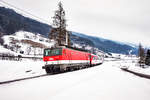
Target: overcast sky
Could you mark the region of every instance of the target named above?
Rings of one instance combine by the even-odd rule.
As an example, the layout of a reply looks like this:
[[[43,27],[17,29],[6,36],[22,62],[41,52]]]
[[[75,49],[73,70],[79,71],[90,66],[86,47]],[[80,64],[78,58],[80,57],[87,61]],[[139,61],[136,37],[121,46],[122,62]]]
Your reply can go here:
[[[143,45],[149,45],[150,47],[150,0],[61,0],[65,9],[66,13],[67,24],[68,24],[67,28],[68,30],[82,33],[89,35],[101,37],[114,40],[125,42],[137,43],[137,45],[140,41]],[[53,15],[54,17],[54,12],[57,8],[58,3],[60,0],[4,0],[6,2],[16,6],[17,7],[29,12],[43,19],[47,20],[47,23],[51,24],[52,20]],[[24,12],[18,11],[20,13],[25,14]],[[0,6],[2,3],[0,1]],[[31,17],[33,16],[25,15]]]

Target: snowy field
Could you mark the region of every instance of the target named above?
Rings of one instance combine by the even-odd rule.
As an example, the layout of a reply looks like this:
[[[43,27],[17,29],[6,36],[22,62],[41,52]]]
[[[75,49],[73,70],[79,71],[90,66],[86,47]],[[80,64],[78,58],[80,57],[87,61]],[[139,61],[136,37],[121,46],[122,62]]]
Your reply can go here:
[[[54,75],[45,76],[43,77],[26,80],[21,81],[17,82],[13,82],[8,84],[4,84],[0,85],[0,100],[150,100],[150,80],[136,76],[130,73],[122,71],[119,67],[122,62],[116,61],[108,61],[106,62],[105,62],[101,65],[94,67],[77,71],[60,74]],[[43,62],[39,61],[38,62],[30,61],[26,60],[28,61],[23,61],[19,62],[15,61],[0,61],[0,81],[4,81],[5,80],[25,77],[43,74],[45,74],[45,71],[41,69],[43,65]],[[25,72],[28,71],[31,70],[30,72]],[[127,63],[130,64],[132,63]]]
[[[0,60],[0,82],[5,81],[17,79],[28,77],[35,76],[39,75],[46,74],[44,70],[42,70],[42,65],[43,67],[44,63],[43,61],[24,60],[22,61],[14,61]]]

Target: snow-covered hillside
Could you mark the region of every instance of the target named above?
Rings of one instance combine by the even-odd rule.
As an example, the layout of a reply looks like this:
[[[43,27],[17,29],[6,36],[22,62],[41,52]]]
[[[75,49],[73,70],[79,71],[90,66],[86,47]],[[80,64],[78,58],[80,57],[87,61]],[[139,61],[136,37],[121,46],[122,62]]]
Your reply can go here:
[[[54,43],[55,42],[51,41],[43,36],[39,34],[35,34],[28,32],[23,31],[19,31],[12,35],[7,35],[3,36],[4,42],[4,47],[8,49],[10,49],[8,50],[12,52],[10,53],[17,54],[30,55],[34,56],[32,55],[37,56],[38,54],[38,56],[43,54],[43,49],[46,48],[50,47],[54,45]],[[0,52],[5,52],[5,50],[0,50]]]
[[[2,48],[4,48],[0,50],[0,53],[8,53],[8,52],[15,55],[34,56],[32,55],[37,56],[42,56],[44,48],[49,48],[53,46],[54,46],[55,42],[56,41],[50,40],[47,38],[39,34],[36,34],[28,32],[23,31],[19,31],[12,35],[7,35],[3,36],[4,42],[4,47],[6,48],[0,47]],[[96,48],[94,48],[88,45],[89,46],[82,46],[81,44],[73,43],[72,47],[84,49],[88,50],[99,55],[103,55],[105,53]]]
[[[18,55],[18,54],[8,49],[7,49],[0,45],[0,53],[4,53],[11,54]]]

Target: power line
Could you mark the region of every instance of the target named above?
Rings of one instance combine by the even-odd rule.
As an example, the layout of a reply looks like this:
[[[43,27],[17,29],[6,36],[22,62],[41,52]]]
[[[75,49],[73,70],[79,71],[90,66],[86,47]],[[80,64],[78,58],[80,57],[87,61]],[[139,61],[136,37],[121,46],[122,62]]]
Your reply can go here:
[[[2,6],[6,6],[4,4],[0,2],[1,7]]]
[[[40,21],[44,21],[44,22],[48,23],[48,21],[44,19],[34,15],[26,11],[15,6],[2,0],[0,0],[1,3],[0,4],[2,3],[3,3],[16,9],[23,12],[36,18],[40,20]],[[2,4],[2,5],[3,5],[4,4]]]
[[[42,21],[48,22],[46,20],[36,16],[26,11],[15,6],[10,4],[11,3],[8,3],[2,0],[0,0],[0,2],[1,2],[16,9],[21,11],[27,14],[39,19]]]

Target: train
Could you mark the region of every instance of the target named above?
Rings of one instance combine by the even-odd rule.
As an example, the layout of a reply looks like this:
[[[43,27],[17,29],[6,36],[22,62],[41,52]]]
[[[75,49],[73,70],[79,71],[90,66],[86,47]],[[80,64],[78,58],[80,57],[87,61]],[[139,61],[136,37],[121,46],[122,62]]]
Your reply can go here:
[[[43,61],[45,62],[45,65],[41,68],[45,69],[46,73],[48,73],[63,72],[77,70],[90,67],[104,63],[103,62],[103,58],[102,56],[98,56],[94,54],[93,54],[86,50],[80,49],[64,46],[57,46],[59,47],[48,48],[44,49]]]

